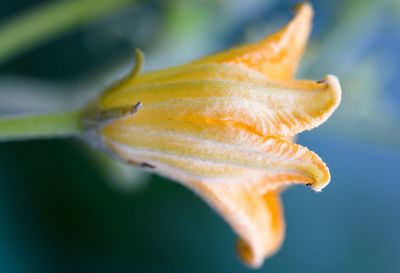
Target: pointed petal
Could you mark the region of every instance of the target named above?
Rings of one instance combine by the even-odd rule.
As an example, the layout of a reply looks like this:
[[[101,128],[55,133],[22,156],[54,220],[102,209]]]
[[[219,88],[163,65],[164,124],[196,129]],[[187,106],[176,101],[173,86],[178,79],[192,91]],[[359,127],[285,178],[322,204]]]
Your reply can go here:
[[[285,137],[290,137],[305,130],[309,130],[322,124],[333,112],[337,107],[340,101],[341,93],[339,82],[335,76],[329,75],[320,83],[302,80],[284,83],[271,81],[263,77],[251,76],[252,73],[240,73],[235,69],[228,69],[231,77],[234,73],[236,78],[248,76],[248,82],[258,83],[257,85],[225,80],[200,80],[136,86],[105,96],[101,102],[101,106],[105,108],[114,107],[142,102],[143,106],[132,121],[136,124],[153,124],[165,129],[180,128],[189,131],[202,129],[206,130],[215,123],[222,124],[229,127],[234,125],[246,127],[254,133],[265,136],[274,135]]]
[[[270,79],[279,81],[292,79],[294,75],[310,34],[312,25],[311,21],[313,14],[313,10],[310,3],[305,2],[298,5],[295,9],[297,13],[287,26],[257,43],[241,46],[209,56],[187,64],[170,68],[147,73],[138,76],[133,73],[126,78],[130,79],[123,82],[127,85],[141,84],[154,82],[159,78],[163,78],[167,77],[171,74],[186,70],[193,66],[201,64],[233,64],[252,69],[259,72]],[[122,85],[117,88],[111,88],[112,92],[122,89]],[[142,58],[138,58],[140,65]]]
[[[201,131],[173,131],[150,126],[140,126],[124,120],[104,129],[104,141],[110,148],[124,160],[130,162],[144,162],[156,167],[152,170],[178,181],[185,181],[193,179],[218,181],[222,179],[229,179],[233,181],[269,175],[270,181],[268,190],[283,183],[299,183],[310,184],[314,190],[319,191],[329,183],[330,177],[329,171],[325,164],[316,154],[301,146],[273,136],[267,137],[257,136],[243,128],[228,128],[223,132],[219,132],[218,124],[209,126],[218,128],[207,132]]]
[[[203,63],[226,63],[235,64],[256,70],[270,79],[277,80],[288,80],[293,78],[298,65],[299,60],[302,55],[311,31],[312,24],[313,10],[310,3],[301,3],[296,8],[297,14],[288,25],[277,32],[269,36],[265,39],[257,43],[237,47],[205,58],[195,62],[196,64]]]
[[[237,243],[237,251],[242,260],[251,267],[257,268],[261,266],[265,258],[274,254],[280,247],[283,241],[284,237],[285,226],[283,216],[283,209],[281,205],[279,194],[279,190],[267,192],[263,194],[240,187],[233,188],[225,183],[191,182],[186,185],[202,197],[230,224],[232,228],[240,237]]]

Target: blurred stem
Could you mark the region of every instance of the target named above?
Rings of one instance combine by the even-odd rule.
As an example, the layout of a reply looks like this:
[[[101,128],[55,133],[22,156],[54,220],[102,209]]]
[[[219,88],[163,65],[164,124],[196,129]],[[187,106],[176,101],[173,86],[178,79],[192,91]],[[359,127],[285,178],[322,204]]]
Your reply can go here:
[[[26,50],[47,40],[53,36],[69,30],[76,26],[81,24],[89,20],[111,12],[115,10],[123,7],[133,2],[135,0],[66,0],[62,1],[57,1],[24,13],[4,23],[0,27],[0,63],[4,62],[16,55]]]
[[[0,141],[20,140],[23,139],[27,140],[29,139],[73,136],[78,135],[83,131],[81,120],[81,110],[77,111],[66,112],[28,116],[21,116],[0,118]]]

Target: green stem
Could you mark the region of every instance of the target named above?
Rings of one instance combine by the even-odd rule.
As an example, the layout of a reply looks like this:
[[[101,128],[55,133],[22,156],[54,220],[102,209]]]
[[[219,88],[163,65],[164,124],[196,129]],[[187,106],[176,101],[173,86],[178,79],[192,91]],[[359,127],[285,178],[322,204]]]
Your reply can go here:
[[[89,20],[111,12],[132,3],[135,0],[64,0],[63,2],[55,1],[45,6],[29,11],[14,18],[5,23],[0,26],[0,63],[4,62],[16,55],[28,49],[45,41],[56,34],[65,32]]]
[[[8,141],[13,140],[45,138],[75,136],[80,134],[83,131],[81,119],[82,113],[80,109],[79,111],[64,112],[58,113],[29,116],[21,116],[1,118],[0,121],[0,141]]]

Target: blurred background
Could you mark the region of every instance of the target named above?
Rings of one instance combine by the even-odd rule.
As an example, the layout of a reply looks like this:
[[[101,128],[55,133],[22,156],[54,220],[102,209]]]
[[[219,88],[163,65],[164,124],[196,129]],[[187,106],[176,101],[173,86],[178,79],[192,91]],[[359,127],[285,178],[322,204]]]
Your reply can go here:
[[[315,11],[313,34],[297,76],[317,80],[329,73],[337,75],[341,81],[343,92],[342,104],[329,121],[318,128],[300,135],[297,142],[317,152],[329,166],[332,176],[331,184],[318,195],[305,187],[293,187],[283,194],[288,234],[282,249],[265,263],[259,272],[400,272],[400,184],[398,172],[400,167],[400,91],[398,85],[400,74],[400,0],[318,0],[312,1]],[[165,179],[122,166],[77,140],[58,139],[0,143],[0,272],[252,272],[237,259],[234,249],[235,236],[227,224],[202,201],[186,188]],[[290,10],[298,1],[287,0],[147,1],[121,0],[84,0],[62,1],[36,0],[0,1],[0,114],[49,112],[78,108],[109,84],[127,73],[134,63],[133,47],[141,48],[146,55],[145,71],[182,63],[239,44],[256,41],[285,25],[292,16]]]

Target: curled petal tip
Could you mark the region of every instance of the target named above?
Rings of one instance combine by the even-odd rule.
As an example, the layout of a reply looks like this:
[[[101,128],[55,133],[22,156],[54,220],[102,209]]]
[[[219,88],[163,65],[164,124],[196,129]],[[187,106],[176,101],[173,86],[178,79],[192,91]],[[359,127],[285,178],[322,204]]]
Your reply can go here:
[[[312,189],[316,192],[321,192],[323,188],[324,188],[329,184],[330,180],[330,174],[329,170],[325,165],[324,174],[325,174],[324,178],[318,181],[316,181],[313,183],[306,184],[307,186],[311,186]]]
[[[339,105],[341,101],[341,96],[342,92],[340,84],[338,78],[333,75],[329,74],[326,76],[321,80],[317,81],[317,83],[326,85],[326,91],[330,96],[330,101],[328,105],[327,110],[323,116],[322,117],[323,121],[327,120],[328,117],[336,110]]]
[[[329,74],[323,78],[320,82],[321,82],[329,86],[332,91],[333,96],[335,105],[335,109],[340,104],[342,91],[341,88],[338,78],[336,76]]]
[[[256,260],[252,249],[243,239],[239,238],[238,238],[236,242],[236,251],[239,257],[242,261],[242,262],[251,267],[256,269],[262,266],[263,260]]]
[[[314,13],[313,11],[312,4],[309,2],[301,2],[294,6],[292,9],[295,13],[299,13],[302,12],[310,14],[312,17]]]
[[[274,254],[277,250],[275,248],[273,253],[263,253],[259,251],[261,253],[255,253],[258,252],[241,238],[236,239],[236,251],[238,256],[243,263],[249,267],[253,268],[254,269],[259,269],[263,264],[265,259],[270,256]]]

